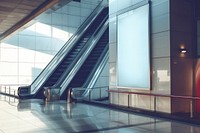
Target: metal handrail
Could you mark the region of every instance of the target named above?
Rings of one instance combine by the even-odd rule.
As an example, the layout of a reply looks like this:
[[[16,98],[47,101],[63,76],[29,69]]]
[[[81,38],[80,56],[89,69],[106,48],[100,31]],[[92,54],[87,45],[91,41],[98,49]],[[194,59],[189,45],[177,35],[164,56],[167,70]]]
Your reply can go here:
[[[129,102],[130,104],[129,100],[129,96],[132,94],[147,96],[151,96],[154,97],[154,110],[156,113],[156,97],[160,97],[171,98],[176,98],[180,99],[191,100],[190,103],[190,116],[192,119],[194,111],[192,110],[194,110],[193,101],[196,100],[200,100],[200,97],[197,97],[184,95],[180,96],[182,95],[174,95],[160,94],[150,93],[134,92],[126,91],[112,90],[108,90],[109,93],[119,93],[128,94],[128,107],[130,107]]]
[[[0,84],[0,86],[26,86],[30,84],[28,84]]]
[[[13,97],[18,98],[18,87],[21,86],[25,86],[28,84],[0,84],[0,94],[3,94],[4,95]],[[12,89],[12,87],[16,87],[16,89]]]
[[[104,91],[107,91],[108,90],[109,86],[103,86],[99,87],[95,87],[91,88],[79,87],[71,88],[70,93],[70,97],[72,97],[74,99],[81,100],[79,99],[84,100],[82,99],[86,98],[85,93],[84,95],[85,91],[85,90],[89,90],[88,95],[86,96],[89,96],[89,101],[91,101],[91,95],[92,91],[96,90],[100,90],[100,91],[105,88],[107,88],[107,90]],[[78,98],[74,96],[74,91],[83,91],[83,94],[82,92],[81,96],[78,97]]]
[[[200,97],[185,96],[172,95],[162,94],[148,93],[134,92],[124,91],[112,90],[108,90],[108,92],[115,93],[119,93],[134,94],[142,95],[151,96],[165,97],[174,98],[180,98],[185,99],[196,100],[200,100]]]

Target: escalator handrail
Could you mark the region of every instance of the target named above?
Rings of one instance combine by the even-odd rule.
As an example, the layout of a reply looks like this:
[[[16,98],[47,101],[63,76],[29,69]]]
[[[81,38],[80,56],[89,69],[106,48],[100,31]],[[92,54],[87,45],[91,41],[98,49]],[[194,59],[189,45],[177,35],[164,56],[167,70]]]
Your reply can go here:
[[[82,25],[79,29],[69,40],[54,57],[50,62],[45,68],[33,82],[31,85],[31,89],[30,94],[32,94],[36,93],[42,84],[47,80],[49,76],[59,63],[69,51],[76,43],[79,39],[84,33],[86,30],[95,19],[98,15],[104,8],[105,6],[103,8],[102,3],[102,1],[97,8],[92,13],[88,18]]]
[[[65,78],[65,79],[60,86],[61,89],[60,94],[62,97],[63,93],[73,78],[77,72],[88,56],[96,44],[99,40],[100,38],[103,34],[107,28],[108,26],[108,20],[107,20],[99,32],[93,40],[90,45],[90,46],[79,59],[72,69],[69,73]]]

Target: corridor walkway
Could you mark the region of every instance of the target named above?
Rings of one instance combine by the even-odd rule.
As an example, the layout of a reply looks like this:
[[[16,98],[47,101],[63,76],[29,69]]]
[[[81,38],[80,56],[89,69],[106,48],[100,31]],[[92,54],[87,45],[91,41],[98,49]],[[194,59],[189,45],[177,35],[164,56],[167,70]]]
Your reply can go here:
[[[51,103],[46,103],[40,100],[32,100],[20,101],[17,99],[1,95],[0,96],[0,133],[72,133],[76,132],[81,133],[85,133],[89,132],[96,133],[200,133],[200,126],[195,125],[191,125],[184,123],[174,121],[170,121],[163,119],[148,117],[132,113],[127,113],[91,105],[83,104],[67,104],[66,101],[62,101]]]

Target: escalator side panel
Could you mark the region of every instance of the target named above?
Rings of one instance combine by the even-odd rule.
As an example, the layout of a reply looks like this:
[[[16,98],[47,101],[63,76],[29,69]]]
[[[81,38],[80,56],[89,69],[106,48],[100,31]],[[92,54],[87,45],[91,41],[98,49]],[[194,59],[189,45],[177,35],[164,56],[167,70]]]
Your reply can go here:
[[[90,54],[84,63],[78,71],[76,75],[74,76],[72,80],[68,86],[65,90],[63,94],[61,95],[61,99],[67,99],[66,95],[68,90],[67,89],[67,88],[82,87],[90,74],[94,68],[95,65],[99,59],[99,58],[103,51],[106,47],[106,45],[108,45],[109,36],[109,32],[108,27],[107,29],[102,36],[98,42],[95,47]]]

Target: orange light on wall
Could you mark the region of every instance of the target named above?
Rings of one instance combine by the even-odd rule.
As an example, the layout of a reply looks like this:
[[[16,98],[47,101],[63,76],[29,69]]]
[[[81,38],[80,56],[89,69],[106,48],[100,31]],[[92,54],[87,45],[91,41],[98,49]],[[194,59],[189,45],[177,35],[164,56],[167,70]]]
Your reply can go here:
[[[180,53],[184,54],[188,51],[184,48],[182,49],[180,49]]]
[[[179,47],[179,56],[182,57],[186,57],[187,50],[184,43],[181,43]]]
[[[187,52],[186,48],[184,43],[180,44],[180,53],[181,53],[183,54]]]

